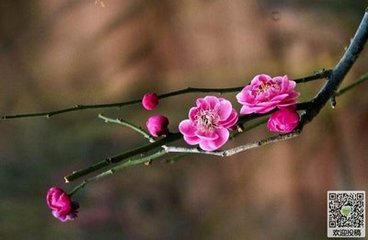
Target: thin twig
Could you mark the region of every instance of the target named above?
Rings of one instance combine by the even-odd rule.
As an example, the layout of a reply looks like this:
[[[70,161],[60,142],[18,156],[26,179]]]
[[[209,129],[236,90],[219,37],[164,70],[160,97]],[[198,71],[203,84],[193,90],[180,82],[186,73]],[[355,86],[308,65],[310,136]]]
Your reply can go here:
[[[241,152],[272,143],[273,143],[286,140],[297,137],[300,133],[300,131],[298,130],[291,133],[274,136],[261,140],[255,142],[242,145],[226,150],[209,152],[198,148],[191,148],[177,147],[163,146],[163,149],[168,153],[192,153],[209,155],[213,155],[223,157],[227,157],[232,156]]]
[[[294,81],[297,83],[304,83],[320,79],[328,78],[332,71],[331,69],[323,69],[319,71],[318,71],[313,75],[296,79]]]
[[[68,175],[64,177],[65,182],[68,183],[88,174],[96,171],[106,167],[112,164],[120,163],[121,162],[137,155],[146,153],[165,144],[175,141],[181,138],[183,136],[179,133],[172,133],[164,138],[158,140],[154,142],[128,151],[121,154],[116,155],[112,157],[107,158],[88,167],[80,170],[75,171]]]
[[[364,82],[368,80],[368,73],[366,73],[357,80],[345,86],[337,91],[336,90],[335,96],[339,96],[350,90],[355,87],[356,87]]]
[[[0,119],[4,120],[18,118],[43,117],[49,118],[53,116],[70,112],[85,110],[89,109],[93,109],[114,108],[114,107],[119,108],[125,106],[137,104],[141,103],[142,99],[138,99],[124,102],[105,104],[87,105],[75,105],[75,106],[54,111],[44,112],[31,113],[11,115],[5,115]],[[167,98],[184,94],[195,93],[217,93],[221,94],[223,93],[238,92],[242,90],[244,86],[238,86],[240,87],[222,88],[200,88],[188,87],[183,89],[162,94],[157,96],[161,99]],[[294,81],[298,83],[304,83],[315,80],[326,78],[330,74],[330,70],[321,70],[314,74],[313,75],[296,79]]]
[[[142,128],[135,125],[129,122],[122,119],[113,119],[105,116],[101,114],[99,114],[98,117],[103,120],[107,123],[113,123],[125,126],[137,132],[143,136],[143,137],[147,138],[150,142],[154,142],[155,141],[151,135],[147,132],[142,129]]]
[[[99,180],[106,177],[114,174],[119,171],[129,167],[137,165],[144,164],[160,157],[166,154],[171,153],[182,153],[177,155],[170,159],[172,161],[176,161],[186,155],[195,153],[200,154],[212,155],[224,157],[229,157],[236,154],[250,149],[277,142],[282,141],[293,138],[299,135],[300,132],[296,131],[288,134],[280,135],[275,136],[252,143],[247,144],[226,150],[220,151],[209,152],[196,148],[169,147],[165,145],[161,147],[164,148],[147,156],[139,158],[133,159],[128,159],[127,161],[123,162],[112,168],[97,175],[84,180],[72,190],[69,194],[70,197],[77,192],[82,189],[88,184]]]
[[[177,154],[171,154],[174,156],[167,158],[166,158],[163,160],[167,163],[168,163],[172,164],[177,162],[184,157],[188,155],[189,154],[184,153],[181,153]]]
[[[112,168],[97,175],[84,180],[71,191],[68,195],[71,196],[81,189],[85,187],[88,184],[114,174],[114,173],[129,167],[146,163],[151,161],[162,156],[167,153],[163,150],[158,151],[152,154],[141,158],[131,159],[116,166]]]
[[[68,183],[73,181],[90,173],[94,172],[98,170],[106,167],[112,164],[120,163],[120,162],[124,161],[129,158],[147,152],[171,142],[175,141],[183,137],[180,132],[172,133],[166,137],[149,144],[142,146],[137,148],[112,157],[107,158],[90,166],[86,168],[75,171],[68,175],[64,177],[65,182]],[[253,125],[249,126],[244,132],[245,132],[261,124],[259,121]],[[239,124],[243,124],[247,119],[239,120]],[[259,115],[260,118],[265,115]],[[263,124],[263,122],[266,120],[261,120]]]
[[[169,159],[171,161],[176,161],[181,158],[189,154],[197,153],[198,154],[203,154],[219,156],[224,157],[229,157],[236,154],[247,150],[265,145],[276,142],[282,141],[293,138],[299,135],[300,132],[296,131],[288,134],[280,135],[275,136],[252,143],[247,144],[226,150],[220,151],[209,152],[196,148],[169,147],[165,145],[162,146],[163,149],[146,156],[140,158],[130,159],[126,161],[121,163],[114,167],[97,175],[90,178],[84,180],[69,193],[69,197],[78,191],[83,188],[88,184],[114,174],[115,173],[126,168],[137,165],[144,164],[160,157],[166,154],[171,153],[182,153]]]

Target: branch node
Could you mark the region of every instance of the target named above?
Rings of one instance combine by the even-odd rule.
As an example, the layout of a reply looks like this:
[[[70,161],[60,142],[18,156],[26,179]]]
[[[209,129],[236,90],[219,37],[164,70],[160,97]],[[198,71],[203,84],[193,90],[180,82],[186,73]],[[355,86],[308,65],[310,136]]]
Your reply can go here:
[[[335,109],[336,105],[336,99],[334,94],[330,99],[331,107],[333,109]]]
[[[112,159],[113,158],[109,157],[105,159],[105,161],[107,164],[111,164],[112,163]]]
[[[146,166],[148,166],[152,164],[152,160],[150,160],[146,162],[143,164]]]
[[[238,125],[236,125],[236,128],[237,132],[242,133],[244,129],[243,128],[242,126]]]

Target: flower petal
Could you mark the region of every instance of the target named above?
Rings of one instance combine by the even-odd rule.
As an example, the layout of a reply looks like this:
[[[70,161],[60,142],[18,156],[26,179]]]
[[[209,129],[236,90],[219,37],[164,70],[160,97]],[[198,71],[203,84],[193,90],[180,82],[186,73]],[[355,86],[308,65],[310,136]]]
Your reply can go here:
[[[200,109],[202,109],[207,110],[209,106],[208,105],[206,101],[205,102],[204,98],[198,98],[196,101],[196,106]]]
[[[216,133],[219,137],[215,140],[209,141],[210,140],[201,141],[200,144],[200,148],[207,151],[213,151],[218,149],[224,145],[227,141],[229,137],[229,132],[227,129],[223,128],[218,128],[217,130],[216,128]]]
[[[199,139],[208,140],[215,140],[219,137],[215,131],[207,131],[199,130],[197,129],[196,133],[195,133],[197,137],[201,138]]]
[[[200,108],[198,107],[192,107],[189,111],[189,112],[188,116],[190,120],[195,121],[196,119],[196,117],[198,113],[200,110]]]
[[[226,100],[223,100],[219,102],[219,103],[216,107],[217,112],[220,118],[220,120],[225,120],[229,117],[232,112],[232,105],[230,101]]]
[[[249,114],[254,113],[254,112],[253,108],[250,107],[246,105],[243,105],[243,106],[240,111],[241,114]]]
[[[232,109],[232,111],[230,115],[226,120],[222,121],[221,120],[221,125],[225,128],[230,128],[234,125],[235,125],[238,120],[238,115],[235,109]]]
[[[187,144],[191,145],[195,145],[201,142],[201,139],[196,136],[188,136],[184,135],[184,139]]]
[[[255,76],[251,81],[251,85],[258,84],[260,84],[260,82],[267,82],[273,79],[272,78],[272,77],[266,74],[259,74]]]
[[[211,141],[206,140],[202,140],[199,144],[199,146],[202,150],[209,151],[213,151],[217,149],[212,147],[211,146]]]
[[[181,121],[178,127],[180,132],[185,136],[193,137],[197,135],[195,135],[196,129],[192,121],[188,119]]]
[[[209,107],[209,109],[214,109],[217,104],[219,103],[219,99],[217,97],[213,96],[206,96],[204,99]]]
[[[245,105],[241,108],[240,113],[243,114],[259,113],[261,114],[269,112],[275,108],[276,108],[276,104],[272,105],[271,104],[268,106],[249,106]]]

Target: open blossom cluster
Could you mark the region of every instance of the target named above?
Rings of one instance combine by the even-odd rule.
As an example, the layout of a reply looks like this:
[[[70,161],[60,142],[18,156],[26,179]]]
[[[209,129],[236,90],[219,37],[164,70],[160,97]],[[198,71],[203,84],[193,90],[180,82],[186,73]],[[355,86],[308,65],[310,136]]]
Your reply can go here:
[[[249,85],[245,86],[236,96],[237,101],[241,104],[240,114],[271,114],[267,123],[267,127],[270,131],[284,133],[292,132],[298,126],[299,120],[299,115],[296,111],[296,103],[297,99],[300,94],[295,89],[296,83],[284,76],[271,77],[265,74],[261,74],[254,77]],[[219,149],[228,141],[231,130],[235,129],[239,118],[239,114],[233,107],[231,102],[224,98],[213,96],[204,96],[206,97],[196,99],[195,105],[189,111],[187,119],[183,120],[179,123],[178,127],[186,143],[190,145],[199,145],[200,148],[206,151],[213,151]],[[77,218],[78,203],[71,200],[70,196],[61,189],[56,187],[49,188],[46,198],[47,203],[52,212],[53,216],[63,222]],[[168,117],[158,114],[149,117],[146,123],[147,131],[154,137],[159,137],[170,133],[168,128],[169,122]],[[159,97],[154,93],[146,93],[142,99],[142,105],[145,109],[150,111],[155,109],[159,102]]]
[[[289,80],[287,76],[278,76],[274,77],[264,74],[259,74],[252,79],[250,83],[241,90],[236,96],[237,101],[241,104],[240,114],[266,114],[272,112],[267,124],[268,129],[273,132],[288,133],[294,130],[297,126],[299,122],[299,115],[296,111],[296,102],[300,94],[295,89],[296,85],[295,81]],[[238,114],[229,100],[212,96],[207,96],[196,100],[196,105],[189,110],[188,119],[181,121],[178,127],[184,138],[187,144],[194,145],[198,144],[200,148],[206,151],[213,151],[218,149],[224,145],[228,140],[230,135],[229,131],[233,129],[238,120]],[[155,137],[169,134],[168,128],[169,122],[168,118],[162,115],[153,115],[146,121],[146,126],[150,134]],[[142,99],[142,105],[147,110],[151,110],[155,109],[159,101],[159,97],[154,93],[146,93]]]
[[[239,114],[264,114],[275,111],[269,118],[267,126],[270,131],[284,133],[292,132],[297,126],[299,122],[299,116],[295,109],[297,99],[300,94],[295,90],[296,82],[289,80],[287,76],[278,76],[273,78],[265,74],[261,74],[254,77],[250,84],[244,87],[241,92],[236,95],[237,100],[242,106]],[[226,143],[229,138],[229,132],[237,122],[238,118],[238,114],[229,101],[223,98],[219,98],[212,96],[197,99],[196,106],[191,108],[188,115],[188,119],[181,121],[179,125],[179,131],[183,134],[185,142],[191,145],[199,144],[200,148],[207,151],[213,151],[218,149]]]

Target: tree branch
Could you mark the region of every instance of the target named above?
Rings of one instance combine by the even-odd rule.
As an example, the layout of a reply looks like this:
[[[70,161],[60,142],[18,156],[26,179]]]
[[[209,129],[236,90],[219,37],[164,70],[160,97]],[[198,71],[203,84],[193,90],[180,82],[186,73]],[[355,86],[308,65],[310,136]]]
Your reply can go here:
[[[128,158],[135,156],[165,145],[166,144],[178,140],[183,136],[178,132],[172,133],[168,136],[159,140],[159,141],[154,144],[149,144],[112,157],[106,159],[86,168],[72,172],[72,173],[64,177],[66,184],[88,174],[94,172],[98,170],[106,167],[112,164],[115,164],[127,161]],[[243,126],[243,124],[254,119],[266,116],[272,113],[273,111],[266,114],[256,114],[244,115],[239,117],[238,125]],[[234,138],[241,134],[261,125],[267,122],[267,119],[263,119],[249,126],[241,132],[235,132],[230,138]],[[297,103],[297,110],[304,110],[311,106],[314,102],[310,101],[309,102]],[[353,88],[349,84],[344,91],[344,93],[349,90]],[[360,83],[364,81],[358,80]],[[359,84],[353,83],[355,85]],[[342,93],[338,95],[339,97]],[[264,141],[263,139],[259,141]],[[275,142],[279,140],[273,141]]]
[[[153,137],[147,132],[142,129],[142,128],[135,125],[129,122],[122,119],[113,119],[105,116],[101,114],[99,114],[98,117],[103,120],[107,123],[113,123],[117,124],[122,125],[131,129],[137,132],[143,136],[143,137],[148,139],[150,142],[154,142],[155,141]]]
[[[368,80],[368,73],[362,76],[357,80],[351,83],[335,92],[335,96],[337,97],[341,95],[355,87],[356,87],[361,84]]]
[[[152,161],[154,159],[162,156],[167,153],[163,150],[158,151],[152,154],[141,158],[131,159],[116,166],[108,170],[90,178],[84,180],[67,195],[71,196],[81,189],[85,187],[88,184],[96,181],[106,177],[112,175],[116,172],[132,166],[141,164]]]
[[[153,160],[170,153],[178,153],[180,154],[166,160],[171,163],[175,162],[179,159],[189,154],[194,154],[192,153],[211,155],[226,157],[234,155],[241,152],[245,151],[268,144],[286,140],[296,137],[302,132],[298,129],[292,133],[274,136],[265,139],[250,143],[226,150],[220,151],[211,152],[207,152],[197,148],[183,148],[171,146],[162,145],[162,149],[148,155],[140,158],[128,159],[126,161],[117,163],[117,166],[112,168],[93,177],[83,180],[79,185],[75,187],[69,195],[71,196],[78,191],[83,188],[88,184],[96,181],[108,176],[112,175],[116,172],[125,168],[136,165],[149,163]],[[368,74],[365,74],[360,78],[352,83],[341,89],[341,93],[335,96],[339,96],[355,87],[368,79]],[[267,119],[263,119],[249,126],[242,132],[237,132],[232,135],[232,138],[240,134],[248,131],[267,122]],[[74,174],[78,174],[78,171],[73,173]],[[308,101],[305,105],[310,104]],[[67,177],[65,182],[68,182]],[[125,159],[119,159],[122,161]]]
[[[54,111],[44,112],[31,113],[11,115],[5,115],[0,118],[3,120],[19,118],[44,117],[49,118],[53,116],[62,114],[70,112],[92,109],[115,108],[113,107],[119,108],[130,105],[138,104],[141,103],[142,99],[138,99],[124,102],[105,104],[87,105],[76,105],[72,107],[58,110]],[[159,95],[157,96],[161,99],[167,98],[180,95],[192,93],[218,93],[222,94],[223,93],[238,92],[242,90],[244,86],[238,86],[240,87],[224,88],[200,88],[188,87],[180,90],[174,91]],[[300,78],[293,80],[297,83],[305,83],[311,81],[326,78],[330,75],[331,70],[323,70],[317,71],[315,74],[305,77]]]
[[[198,148],[190,148],[178,147],[162,146],[164,150],[168,153],[192,153],[209,155],[213,155],[223,157],[227,157],[232,156],[241,152],[272,143],[273,143],[290,139],[296,137],[300,134],[300,130],[298,130],[291,133],[274,136],[265,139],[250,143],[242,145],[232,148],[226,150],[209,152]]]
[[[281,141],[287,140],[295,137],[299,135],[299,131],[297,131],[292,133],[281,135],[274,136],[269,138],[252,143],[250,143],[226,150],[220,151],[209,152],[196,148],[169,147],[164,145],[161,147],[164,148],[147,156],[141,158],[131,159],[121,163],[114,167],[97,175],[90,178],[84,180],[72,190],[69,194],[70,197],[77,192],[82,189],[88,184],[99,180],[106,177],[114,174],[119,171],[132,166],[144,164],[160,157],[166,154],[171,153],[183,153],[170,160],[175,161],[179,158],[183,157],[184,155],[196,153],[199,154],[213,155],[223,157],[228,157],[247,150],[265,145],[276,142]]]
[[[314,98],[311,105],[302,116],[299,126],[300,130],[315,117],[326,104],[328,100],[335,97],[335,92],[353,65],[363,49],[367,41],[368,37],[368,9],[366,9],[365,13],[357,30],[347,49],[342,57],[338,63],[334,68],[331,73],[328,77],[328,80],[317,95]]]
[[[181,138],[183,136],[179,133],[171,133],[171,134],[164,138],[158,140],[154,142],[134,149],[115,156],[106,158],[106,159],[96,163],[89,167],[76,171],[74,171],[70,174],[64,177],[65,182],[68,183],[88,174],[98,170],[106,167],[112,164],[118,163],[122,161],[135,156],[139,154],[143,154],[147,152],[163,145],[177,140]]]
[[[182,138],[180,131],[175,133],[171,133],[166,137],[154,142],[137,148],[112,157],[107,158],[90,166],[86,168],[75,171],[68,175],[64,177],[65,182],[68,183],[86,175],[106,167],[110,165],[118,163],[127,161],[131,157],[133,157],[139,154],[144,154],[144,153],[165,145],[169,143],[173,142]],[[265,116],[265,114],[259,114],[250,119],[239,119],[238,125],[241,125],[248,121],[256,118]],[[243,132],[246,132],[258,126],[267,121],[264,119],[259,122],[257,122],[250,126],[245,130]],[[235,134],[234,133],[233,137],[238,136],[241,132],[239,132]]]
[[[312,101],[304,103],[298,104],[297,110],[305,110],[301,117],[301,121],[297,130],[289,134],[274,136],[266,139],[236,147],[228,150],[211,152],[207,152],[199,149],[191,148],[183,148],[169,147],[165,145],[181,138],[181,133],[176,133],[172,134],[167,137],[155,142],[132,150],[97,163],[88,168],[76,171],[64,178],[66,182],[72,181],[114,163],[118,163],[135,156],[139,154],[143,154],[158,147],[163,147],[166,153],[172,152],[197,153],[221,156],[230,156],[253,148],[272,143],[289,139],[298,136],[301,132],[304,126],[314,118],[326,104],[328,100],[336,95],[335,92],[354,63],[362,50],[368,38],[368,13],[366,11],[356,33],[344,55],[332,71],[328,70],[314,75],[321,78],[321,74],[329,79]],[[180,90],[161,95],[159,96],[162,98],[178,95],[191,92],[213,92],[214,89],[187,88],[187,89]],[[264,116],[264,114],[253,114],[248,116],[242,116],[239,120],[240,124],[258,117]],[[298,82],[306,82],[313,78],[308,77],[298,80]],[[225,91],[240,91],[242,87],[238,88],[229,88]],[[221,93],[225,89],[217,90]],[[142,155],[141,160],[147,156]]]

